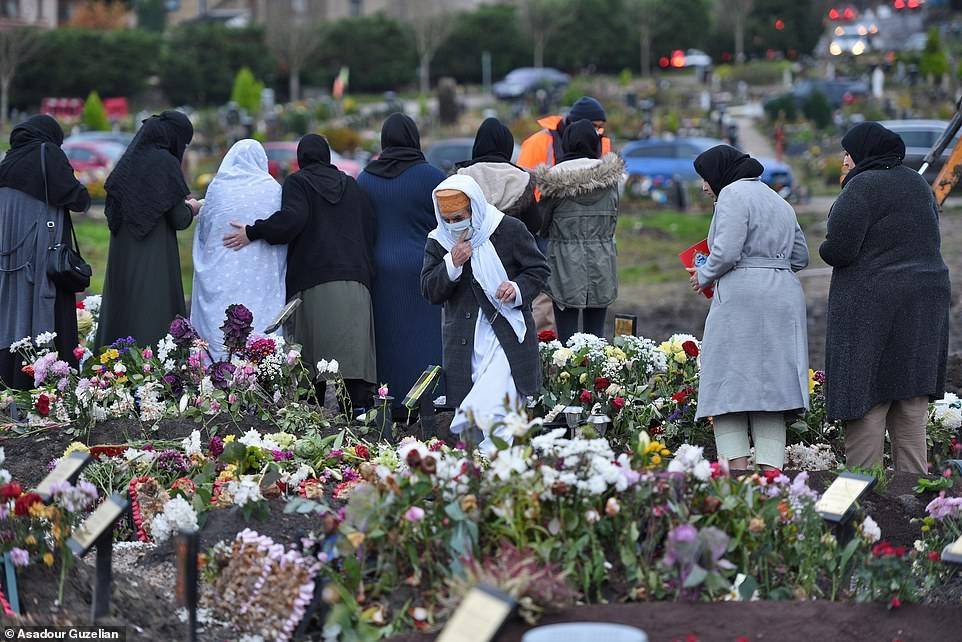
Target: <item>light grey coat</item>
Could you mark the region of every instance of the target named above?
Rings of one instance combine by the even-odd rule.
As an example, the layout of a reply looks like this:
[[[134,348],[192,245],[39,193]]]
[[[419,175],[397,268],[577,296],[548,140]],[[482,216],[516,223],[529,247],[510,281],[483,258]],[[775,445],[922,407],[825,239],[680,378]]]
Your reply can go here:
[[[756,411],[774,412],[807,409],[809,405],[806,306],[803,290],[795,273],[808,266],[809,256],[806,241],[792,206],[758,179],[741,179],[722,189],[717,200],[709,234],[710,257],[697,271],[699,285],[715,283],[715,293],[707,319],[702,347],[697,417],[701,418],[737,412]]]

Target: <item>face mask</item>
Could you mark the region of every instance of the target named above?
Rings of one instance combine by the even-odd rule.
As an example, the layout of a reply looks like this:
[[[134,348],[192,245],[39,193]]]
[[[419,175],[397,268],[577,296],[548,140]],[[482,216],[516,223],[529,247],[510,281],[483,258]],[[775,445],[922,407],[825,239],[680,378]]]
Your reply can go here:
[[[454,223],[450,223],[444,220],[443,222],[446,228],[453,236],[457,236],[471,227],[471,219],[469,218]]]

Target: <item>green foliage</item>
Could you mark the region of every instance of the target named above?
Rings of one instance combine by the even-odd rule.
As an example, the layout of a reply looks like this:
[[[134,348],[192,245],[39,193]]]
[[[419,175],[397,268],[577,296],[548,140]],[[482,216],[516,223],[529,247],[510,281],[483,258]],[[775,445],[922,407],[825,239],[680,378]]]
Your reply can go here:
[[[230,98],[236,72],[245,67],[250,69],[254,77],[263,79],[269,83],[274,77],[275,64],[265,43],[262,29],[256,28],[237,29],[214,23],[193,23],[180,26],[170,32],[162,58],[159,74],[162,88],[173,104],[198,106],[223,104]]]
[[[144,90],[149,77],[157,72],[156,64],[162,42],[158,35],[139,30],[100,31],[68,28],[45,31],[39,34],[40,50],[19,68],[11,92],[12,106],[22,109],[37,109],[43,97],[82,97],[95,90],[103,96],[132,96]]]
[[[343,65],[350,69],[351,90],[361,92],[370,92],[394,90],[415,80],[417,63],[413,37],[406,26],[381,14],[375,16],[343,19],[323,26],[323,38],[321,44],[306,66],[304,72],[305,83],[328,88]]]
[[[261,99],[261,93],[264,88],[264,84],[256,79],[251,71],[248,67],[243,67],[237,73],[235,77],[234,83],[231,95],[231,100],[250,114],[255,114],[260,111]]]
[[[432,75],[436,77],[451,76],[463,83],[480,83],[482,79],[482,55],[484,51],[490,52],[493,80],[498,80],[511,70],[530,63],[530,49],[522,32],[516,8],[506,3],[479,7],[476,11],[459,14],[451,34],[439,49],[432,64]]]
[[[795,100],[791,94],[786,94],[765,103],[764,107],[766,114],[771,121],[776,121],[782,113],[787,120],[793,121],[797,118],[798,110]]]
[[[652,34],[653,46],[652,57],[656,64],[659,56],[667,55],[674,50],[694,47],[703,48],[709,43],[712,23],[711,15],[712,7],[710,0],[676,0],[669,2],[661,2],[656,5],[654,20],[652,26]],[[637,42],[639,38],[635,37],[631,42]]]
[[[138,25],[143,29],[148,31],[160,33],[164,31],[166,24],[167,11],[164,5],[164,0],[135,0],[135,5]]]
[[[815,90],[807,97],[802,106],[802,110],[806,118],[810,120],[818,129],[823,129],[832,124],[832,109],[828,100],[824,94]]]
[[[625,18],[626,0],[577,0],[559,19],[558,27],[548,40],[545,53],[545,65],[573,71],[592,68],[606,72],[616,73],[625,67],[637,65],[637,37],[633,35],[632,25]],[[685,0],[682,5],[702,0]]]
[[[932,77],[937,81],[945,74],[949,72],[949,62],[943,47],[942,46],[938,28],[933,26],[928,32],[928,36],[919,67],[920,73],[925,77]]]
[[[824,3],[813,0],[757,0],[746,22],[745,37],[745,54],[750,57],[765,55],[769,49],[780,52],[792,59],[812,53],[824,28],[822,23]],[[734,53],[734,31],[730,20],[719,20],[706,44],[708,52],[718,59],[723,52]],[[777,18],[785,23],[784,30],[777,30],[773,27]]]
[[[91,91],[85,102],[82,114],[82,122],[88,129],[96,131],[109,131],[111,127],[104,105],[96,91]]]

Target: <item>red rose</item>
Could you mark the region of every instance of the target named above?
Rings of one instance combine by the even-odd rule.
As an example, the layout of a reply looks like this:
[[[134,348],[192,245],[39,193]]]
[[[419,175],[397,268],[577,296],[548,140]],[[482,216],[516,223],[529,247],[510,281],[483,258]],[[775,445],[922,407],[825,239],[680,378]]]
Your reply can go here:
[[[939,552],[935,551],[931,551],[928,553],[928,557],[931,561],[936,562],[940,561],[940,556]]]
[[[619,396],[615,396],[612,401],[612,405],[615,409],[620,411],[624,407],[625,403],[625,399]]]
[[[781,475],[781,470],[777,469],[764,470],[763,475],[767,482],[771,483],[775,481],[775,479]]]
[[[20,516],[26,516],[33,505],[37,503],[42,503],[41,497],[35,493],[31,492],[22,495],[16,500],[14,510],[15,515]]]
[[[38,414],[42,417],[46,417],[49,415],[50,407],[50,400],[48,396],[42,393],[38,398],[35,404],[35,408]]]
[[[368,448],[364,444],[360,444],[355,446],[355,454],[360,458],[364,460],[368,460],[370,456],[370,452]]]
[[[80,310],[84,310],[85,308],[85,302],[83,301],[80,301],[76,302],[76,309]]]
[[[21,372],[28,376],[29,377],[33,377],[34,375],[34,369],[32,365],[26,365],[21,368]]]
[[[547,343],[558,339],[558,335],[552,330],[544,330],[538,333],[538,337],[539,341],[543,343]]]
[[[696,342],[691,340],[685,341],[682,345],[682,347],[687,356],[692,357],[698,357],[700,352],[699,348]]]
[[[6,500],[15,499],[22,494],[22,489],[19,483],[15,481],[0,485],[0,499]]]
[[[580,397],[580,401],[586,404],[591,402],[593,397],[591,392],[585,389],[581,391]]]
[[[694,394],[695,390],[693,387],[687,387],[673,394],[671,398],[677,405],[682,405],[686,403],[691,395]]]
[[[901,606],[901,602],[899,598],[897,597],[893,597],[890,602],[890,608],[893,609],[899,608]]]
[[[600,392],[606,390],[609,386],[611,382],[608,378],[604,377],[598,377],[595,381],[595,390]]]

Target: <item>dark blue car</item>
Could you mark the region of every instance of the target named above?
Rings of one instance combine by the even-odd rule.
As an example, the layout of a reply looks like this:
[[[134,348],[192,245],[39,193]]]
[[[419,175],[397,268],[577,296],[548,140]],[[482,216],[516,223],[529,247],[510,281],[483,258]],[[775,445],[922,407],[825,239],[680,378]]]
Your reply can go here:
[[[625,161],[628,175],[628,189],[642,181],[650,181],[657,186],[677,181],[701,181],[692,164],[698,155],[712,147],[723,143],[723,141],[709,138],[678,138],[670,140],[654,139],[627,143],[620,152]],[[758,158],[765,169],[760,179],[785,197],[791,193],[793,186],[793,178],[789,165],[765,158]]]

